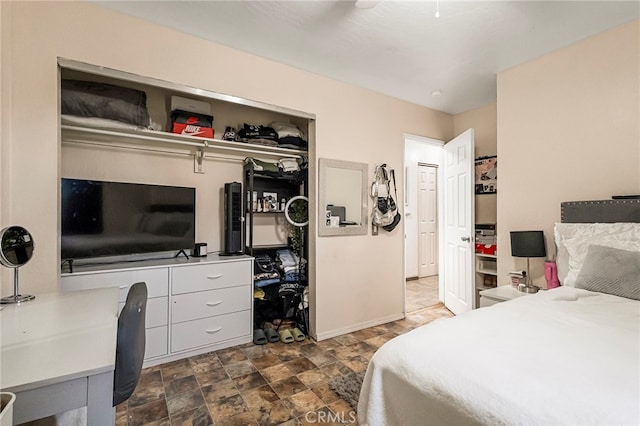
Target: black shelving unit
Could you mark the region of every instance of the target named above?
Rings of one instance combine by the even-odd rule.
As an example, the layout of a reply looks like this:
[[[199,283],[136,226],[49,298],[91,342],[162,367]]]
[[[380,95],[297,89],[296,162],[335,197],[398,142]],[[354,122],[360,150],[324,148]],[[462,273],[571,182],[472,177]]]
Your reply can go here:
[[[255,218],[261,216],[267,217],[272,216],[275,224],[275,216],[285,215],[281,205],[283,198],[285,203],[291,198],[298,195],[308,195],[308,169],[293,173],[265,173],[254,169],[252,162],[246,162],[243,169],[244,183],[244,203],[243,208],[245,220],[245,253],[254,256],[268,254],[272,259],[276,259],[276,254],[279,249],[290,248],[287,244],[256,244],[254,237],[254,230]],[[262,300],[254,299],[254,319],[255,327],[259,327],[263,321],[269,321],[276,318],[282,318],[283,310],[283,302],[279,295],[279,287],[285,282],[281,281],[280,284],[274,284],[263,288],[266,297]],[[257,202],[256,198],[263,199],[265,193],[277,193],[278,210],[274,211],[262,212],[255,211],[253,207]],[[308,260],[308,237],[306,237],[302,249],[302,257]],[[306,280],[299,284],[307,286]],[[295,255],[301,255],[296,250]]]

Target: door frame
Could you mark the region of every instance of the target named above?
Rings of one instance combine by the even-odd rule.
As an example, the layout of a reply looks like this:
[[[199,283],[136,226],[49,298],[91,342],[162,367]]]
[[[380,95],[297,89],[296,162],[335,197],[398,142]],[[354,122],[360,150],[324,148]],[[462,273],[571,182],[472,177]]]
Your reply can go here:
[[[410,180],[406,175],[406,171],[409,164],[407,160],[407,141],[416,142],[427,146],[439,148],[441,152],[440,164],[430,164],[438,166],[437,183],[437,197],[438,203],[437,212],[439,220],[438,221],[438,259],[439,265],[443,265],[444,243],[442,236],[444,231],[442,217],[443,217],[444,195],[443,180],[440,175],[443,166],[445,141],[425,137],[408,133],[403,133],[403,165],[404,175],[402,192],[404,196],[404,202],[407,202],[408,191],[410,187],[408,184]],[[406,256],[407,252],[406,244],[407,226],[407,221],[404,220],[403,230],[405,238],[403,244],[403,313],[406,313],[406,281],[407,277],[406,268],[407,260]],[[439,266],[438,283],[438,301],[444,302],[444,271]],[[406,213],[406,204],[403,211]]]

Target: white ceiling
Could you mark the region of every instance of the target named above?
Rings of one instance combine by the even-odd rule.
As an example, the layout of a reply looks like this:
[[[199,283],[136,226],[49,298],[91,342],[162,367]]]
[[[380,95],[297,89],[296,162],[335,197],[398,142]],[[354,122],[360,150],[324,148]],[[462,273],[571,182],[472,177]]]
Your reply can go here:
[[[450,1],[405,1],[383,0],[370,9],[357,8],[352,0],[330,1],[94,1],[99,5],[302,69],[449,113],[459,113],[496,101],[496,73],[631,20],[640,16],[640,1]],[[441,96],[433,96],[432,91],[441,91]],[[435,17],[437,7],[441,17]]]

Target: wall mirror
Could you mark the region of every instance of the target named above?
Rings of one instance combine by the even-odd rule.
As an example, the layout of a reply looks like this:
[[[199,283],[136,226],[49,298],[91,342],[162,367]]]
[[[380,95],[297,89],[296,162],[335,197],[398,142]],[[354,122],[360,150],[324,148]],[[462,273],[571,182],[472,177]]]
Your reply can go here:
[[[319,236],[356,235],[366,235],[368,219],[368,195],[367,190],[368,164],[346,161],[319,158],[319,179],[318,226]]]

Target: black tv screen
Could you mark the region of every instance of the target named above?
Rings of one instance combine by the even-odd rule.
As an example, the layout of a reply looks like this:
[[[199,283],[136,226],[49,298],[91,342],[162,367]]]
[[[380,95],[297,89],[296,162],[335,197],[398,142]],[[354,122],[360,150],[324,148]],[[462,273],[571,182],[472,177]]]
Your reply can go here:
[[[63,178],[61,185],[61,260],[183,250],[194,247],[195,237],[195,188],[71,179]]]

